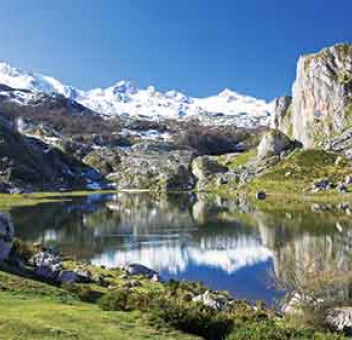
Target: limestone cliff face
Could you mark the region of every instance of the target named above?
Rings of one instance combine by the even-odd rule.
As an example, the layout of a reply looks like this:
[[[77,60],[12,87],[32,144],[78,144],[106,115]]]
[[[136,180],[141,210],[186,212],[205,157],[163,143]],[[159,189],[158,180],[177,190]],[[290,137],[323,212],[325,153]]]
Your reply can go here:
[[[292,105],[289,113],[292,132],[291,137],[303,143],[305,148],[318,147],[340,134],[352,125],[352,44],[339,44],[332,47],[324,49],[318,53],[300,57],[297,68],[297,76],[293,86],[292,97]],[[288,111],[284,111],[286,117]]]
[[[291,120],[291,111],[292,97],[288,96],[284,96],[276,99],[274,103],[274,112],[273,119],[271,123],[271,128],[273,129],[277,129],[281,131],[288,136],[292,135]]]

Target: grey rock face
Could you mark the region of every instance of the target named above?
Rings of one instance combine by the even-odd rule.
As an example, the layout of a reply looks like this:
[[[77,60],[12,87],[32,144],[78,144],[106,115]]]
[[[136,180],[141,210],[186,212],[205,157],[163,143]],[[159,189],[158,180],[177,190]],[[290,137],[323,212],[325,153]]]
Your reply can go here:
[[[274,156],[280,156],[281,153],[292,148],[292,144],[289,138],[285,134],[278,130],[272,130],[265,133],[259,145],[258,144],[257,155],[258,159],[261,159]]]
[[[352,160],[352,128],[347,128],[347,129],[337,136],[327,140],[324,142],[322,142],[322,145],[325,150],[333,151],[341,153],[343,153],[348,159]]]
[[[119,189],[144,189],[160,191],[177,190],[189,190],[193,188],[195,184],[195,179],[191,171],[191,164],[194,157],[193,152],[184,150],[166,150],[162,148],[159,150],[155,150],[148,148],[141,149],[135,148],[132,152],[125,156],[121,157],[121,163],[116,173],[107,177],[110,179],[116,181]]]
[[[105,176],[113,172],[117,171],[118,166],[120,163],[120,158],[118,149],[100,148],[94,150],[87,155],[83,160],[84,163],[94,168],[98,171]]]
[[[203,180],[212,175],[216,173],[224,173],[229,169],[226,167],[221,165],[210,157],[208,156],[200,156],[195,159],[192,164],[192,171],[196,177],[200,180]]]
[[[341,133],[352,124],[352,45],[346,44],[339,44],[332,47],[324,49],[318,53],[300,57],[297,68],[297,74],[292,93],[293,97],[292,104],[291,125],[292,123],[292,137],[303,143],[304,147],[308,148],[319,146],[327,140]]]
[[[291,127],[291,109],[292,97],[288,96],[284,96],[276,99],[274,103],[274,111],[273,118],[271,124],[271,128],[273,129],[277,129],[283,132],[287,135],[290,136],[291,131],[290,125]]]

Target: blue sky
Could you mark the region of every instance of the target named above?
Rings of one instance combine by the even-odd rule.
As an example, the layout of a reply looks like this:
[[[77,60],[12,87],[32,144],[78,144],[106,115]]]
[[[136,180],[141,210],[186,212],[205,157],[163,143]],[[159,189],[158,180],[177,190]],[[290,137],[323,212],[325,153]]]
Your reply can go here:
[[[65,82],[77,87],[88,88],[108,86],[120,79],[129,79],[139,86],[151,84],[162,90],[175,88],[193,96],[206,96],[227,88],[267,99],[289,93],[295,74],[296,60],[300,54],[313,52],[340,41],[352,42],[352,0],[149,0],[21,0],[0,0],[0,59],[17,66],[52,75]]]

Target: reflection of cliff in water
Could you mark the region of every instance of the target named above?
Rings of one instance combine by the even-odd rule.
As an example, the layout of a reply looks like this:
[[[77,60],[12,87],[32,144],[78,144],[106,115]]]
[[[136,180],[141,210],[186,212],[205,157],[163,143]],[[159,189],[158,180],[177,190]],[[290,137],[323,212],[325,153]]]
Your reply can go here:
[[[0,262],[6,259],[8,256],[11,250],[14,236],[14,229],[9,215],[5,213],[0,213]]]
[[[156,198],[146,194],[134,194],[123,193],[112,196],[90,196],[90,198],[76,198],[72,201],[41,205],[36,207],[14,209],[12,213],[18,235],[32,241],[51,242],[62,249],[76,254],[80,257],[92,258],[98,263],[116,265],[126,262],[139,262],[159,270],[166,270],[172,273],[182,272],[189,264],[217,268],[227,273],[232,273],[244,267],[267,261],[273,261],[276,275],[284,279],[288,270],[298,270],[301,262],[318,259],[316,266],[322,269],[335,268],[350,269],[349,259],[352,230],[346,212],[333,206],[317,208],[308,206],[303,209],[276,208],[274,212],[263,212],[245,201],[178,195]]]
[[[257,217],[258,225],[264,244],[270,247],[273,251],[273,259],[275,275],[283,285],[292,289],[302,289],[302,287],[316,287],[311,279],[319,277],[322,285],[324,278],[331,289],[335,286],[338,290],[340,296],[351,297],[351,287],[347,282],[341,285],[343,276],[352,269],[351,259],[352,253],[352,222],[348,213],[334,206],[322,206],[323,210],[301,213],[296,216],[288,214],[280,221],[275,217],[258,213]]]

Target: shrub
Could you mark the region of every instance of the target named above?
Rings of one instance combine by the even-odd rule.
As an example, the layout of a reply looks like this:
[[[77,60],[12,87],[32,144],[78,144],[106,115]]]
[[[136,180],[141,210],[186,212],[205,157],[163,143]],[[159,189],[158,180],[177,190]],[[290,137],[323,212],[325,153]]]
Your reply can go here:
[[[106,294],[101,298],[100,298],[98,303],[99,303],[100,308],[104,310],[105,311],[129,311],[133,309],[129,304],[129,299],[130,291],[126,289],[122,289],[120,290],[115,290],[112,292]]]
[[[279,340],[302,339],[315,339],[314,335],[314,331],[308,331],[310,330],[302,331],[296,330],[289,328],[285,328],[278,326],[273,320],[268,322],[256,323],[254,322],[238,327],[228,336],[227,340]]]
[[[196,295],[199,295],[204,293],[207,289],[207,288],[203,283],[199,282],[191,282],[181,281],[171,280],[165,284],[165,286],[170,293],[171,295],[175,295],[175,293],[180,291],[184,291],[184,293],[192,293]]]
[[[101,297],[103,295],[99,292],[95,291],[88,286],[87,285],[69,284],[65,284],[61,287],[68,291],[75,296],[80,300],[86,302],[93,303],[97,302]]]
[[[99,299],[99,307],[106,311],[125,311],[138,310],[148,312],[148,320],[151,325],[158,328],[165,328],[170,327],[185,332],[201,336],[207,339],[214,340],[223,339],[232,331],[233,322],[230,315],[215,310],[200,304],[189,302],[188,303],[177,299],[168,294],[161,296],[156,292],[141,292],[125,289],[119,289],[108,293]]]
[[[103,310],[108,311],[127,311],[136,310],[145,311],[149,310],[157,296],[156,292],[142,292],[134,290],[126,289],[116,289],[104,295],[99,301],[99,305]]]
[[[215,310],[200,304],[190,303],[187,304],[181,301],[174,300],[161,297],[153,301],[153,305],[149,317],[149,322],[154,326],[158,328],[163,328],[166,326],[172,327],[184,332],[201,336],[206,339],[212,340],[225,339],[228,334],[233,330],[233,322],[229,315]]]

